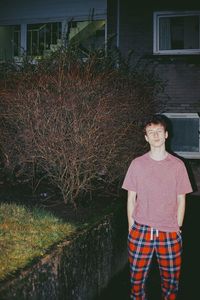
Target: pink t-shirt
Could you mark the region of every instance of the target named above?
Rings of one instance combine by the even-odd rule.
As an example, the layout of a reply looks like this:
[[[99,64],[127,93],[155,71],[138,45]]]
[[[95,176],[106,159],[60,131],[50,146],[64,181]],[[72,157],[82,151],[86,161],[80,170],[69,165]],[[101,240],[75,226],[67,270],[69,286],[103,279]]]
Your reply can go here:
[[[186,194],[192,192],[192,188],[188,176],[184,163],[178,158],[168,153],[167,157],[163,160],[159,161],[153,160],[148,153],[147,153],[133,160],[129,167],[123,183],[122,188],[131,191],[135,191],[137,194],[136,202],[133,217],[136,222],[147,225],[159,230],[169,232],[178,231],[177,212],[177,195],[182,194]]]

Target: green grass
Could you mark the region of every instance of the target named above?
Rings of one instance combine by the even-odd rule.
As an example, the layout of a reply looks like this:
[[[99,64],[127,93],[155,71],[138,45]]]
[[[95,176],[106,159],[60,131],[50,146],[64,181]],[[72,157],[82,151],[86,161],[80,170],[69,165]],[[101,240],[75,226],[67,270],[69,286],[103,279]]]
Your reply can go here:
[[[76,228],[75,226],[63,222],[51,214],[41,209],[36,209],[30,210],[26,207],[21,205],[2,203],[0,206],[0,280],[5,279],[7,275],[11,274],[17,270],[25,266],[39,256],[43,256],[52,245],[75,232]]]

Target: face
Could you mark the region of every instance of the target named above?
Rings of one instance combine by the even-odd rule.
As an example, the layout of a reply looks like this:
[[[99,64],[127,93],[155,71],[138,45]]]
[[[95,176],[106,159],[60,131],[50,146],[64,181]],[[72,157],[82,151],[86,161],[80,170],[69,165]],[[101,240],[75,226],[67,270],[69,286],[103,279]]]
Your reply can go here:
[[[145,137],[146,141],[150,144],[151,147],[162,147],[164,144],[165,146],[165,140],[167,139],[168,135],[168,133],[161,124],[151,124],[146,127],[146,132]]]

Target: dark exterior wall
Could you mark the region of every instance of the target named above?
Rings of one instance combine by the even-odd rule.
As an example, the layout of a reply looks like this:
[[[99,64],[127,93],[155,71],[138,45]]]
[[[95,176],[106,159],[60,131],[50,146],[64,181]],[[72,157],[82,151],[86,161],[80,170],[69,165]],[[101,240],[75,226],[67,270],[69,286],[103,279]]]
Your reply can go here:
[[[197,62],[191,63],[184,60],[180,62],[178,59],[174,58],[174,61],[170,63],[160,62],[157,69],[159,73],[161,78],[166,81],[165,95],[164,93],[163,98],[166,102],[166,112],[178,112],[182,113],[187,112],[196,112],[200,113],[200,66]]]
[[[125,56],[130,50],[134,50],[136,56],[141,56],[151,52],[152,55],[152,45],[153,47],[152,39],[152,35],[153,31],[152,30],[153,26],[152,19],[152,13],[143,11],[139,9],[135,9],[131,6],[129,7],[126,2],[121,1],[120,8],[120,21],[119,41],[120,49]]]
[[[143,1],[136,7],[132,0],[120,0],[120,29],[119,33],[120,49],[123,55],[127,56],[129,52],[134,49],[133,62],[140,58],[142,62],[155,66],[158,73],[161,78],[165,83],[165,92],[161,97],[166,103],[166,111],[171,112],[200,112],[200,55],[176,55],[172,56],[166,55],[153,55],[153,12],[164,10],[168,11],[179,10],[200,10],[200,3],[196,4],[193,0],[189,3],[185,4],[180,1],[168,1],[167,3],[163,3],[160,1],[153,1],[147,6]],[[111,22],[113,18],[109,21]]]

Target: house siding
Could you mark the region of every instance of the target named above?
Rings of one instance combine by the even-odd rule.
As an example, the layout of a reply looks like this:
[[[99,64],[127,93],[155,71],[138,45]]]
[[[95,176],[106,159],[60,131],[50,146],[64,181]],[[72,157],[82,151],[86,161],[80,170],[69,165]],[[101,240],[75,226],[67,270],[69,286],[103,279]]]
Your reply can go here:
[[[106,6],[107,8],[106,0],[91,0],[87,1],[75,0],[42,0],[44,1],[37,0],[33,1],[23,0],[14,1],[10,0],[1,0],[0,5],[0,25],[7,25],[36,22],[51,20],[50,21],[61,19],[76,18],[86,19],[92,17],[98,19],[102,18],[106,16]]]
[[[165,84],[165,91],[161,97],[161,98],[166,104],[166,112],[196,112],[200,113],[200,55],[178,55],[174,56],[168,55],[153,55],[153,12],[163,10],[167,11],[180,10],[200,10],[200,4],[193,3],[193,0],[186,7],[180,1],[179,5],[170,1],[166,3],[160,3],[155,0],[151,2],[151,7],[142,4],[136,8],[133,4],[133,1],[127,0],[124,1],[120,0],[120,19],[119,42],[119,47],[123,55],[127,56],[130,51],[133,50],[132,63],[141,58],[141,62],[146,63],[151,66],[155,66],[158,74]],[[108,14],[108,22],[111,21]]]

